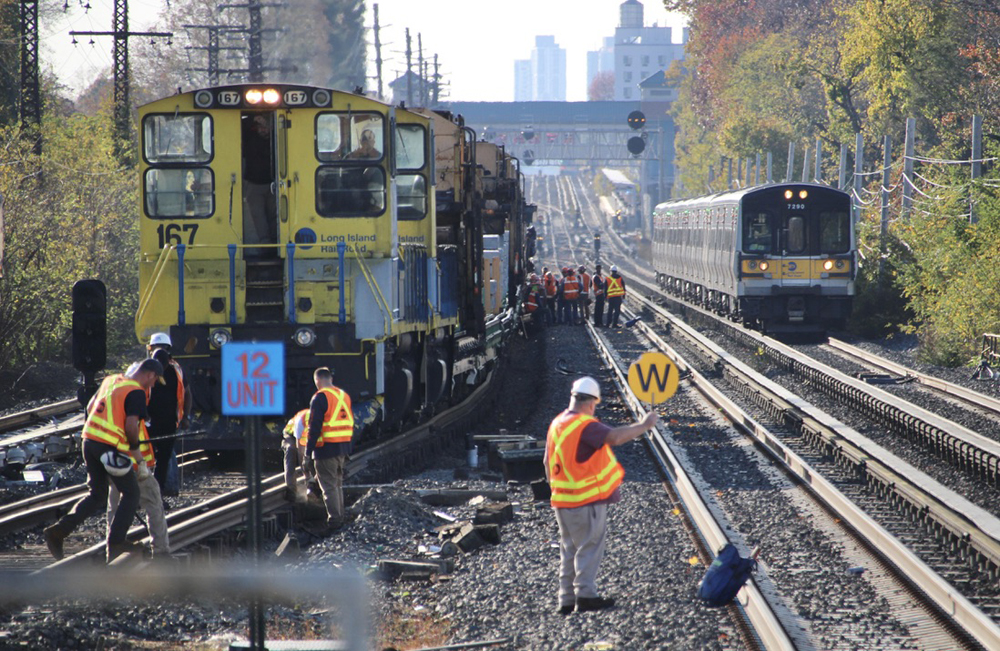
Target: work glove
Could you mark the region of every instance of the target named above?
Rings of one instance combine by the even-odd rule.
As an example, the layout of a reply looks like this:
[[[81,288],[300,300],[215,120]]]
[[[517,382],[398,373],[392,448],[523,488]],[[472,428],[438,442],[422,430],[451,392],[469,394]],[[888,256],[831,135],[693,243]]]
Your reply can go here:
[[[139,481],[143,481],[147,479],[152,476],[149,468],[145,462],[145,460],[139,460],[136,470],[137,477]]]

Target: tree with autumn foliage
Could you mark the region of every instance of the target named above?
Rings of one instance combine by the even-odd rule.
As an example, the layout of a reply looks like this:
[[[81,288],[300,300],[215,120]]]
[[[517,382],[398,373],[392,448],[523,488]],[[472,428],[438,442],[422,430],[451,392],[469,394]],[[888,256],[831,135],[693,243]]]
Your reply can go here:
[[[610,101],[614,100],[614,82],[615,80],[613,71],[602,71],[595,75],[588,87],[588,101]]]

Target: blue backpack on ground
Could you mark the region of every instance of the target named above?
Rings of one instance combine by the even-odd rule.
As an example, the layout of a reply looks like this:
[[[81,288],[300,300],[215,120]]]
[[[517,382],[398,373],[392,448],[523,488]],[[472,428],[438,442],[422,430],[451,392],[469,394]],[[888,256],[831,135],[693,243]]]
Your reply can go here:
[[[749,578],[752,572],[756,571],[757,563],[754,558],[742,558],[732,544],[727,543],[707,570],[698,588],[698,597],[705,602],[707,606],[718,607],[724,606],[732,601],[740,589]]]

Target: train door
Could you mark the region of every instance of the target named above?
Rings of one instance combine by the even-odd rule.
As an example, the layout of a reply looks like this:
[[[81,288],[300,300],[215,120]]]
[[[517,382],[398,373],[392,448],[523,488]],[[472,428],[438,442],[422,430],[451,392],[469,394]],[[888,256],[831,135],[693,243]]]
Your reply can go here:
[[[809,284],[808,234],[807,230],[808,222],[804,208],[801,204],[787,203],[786,209],[778,211],[780,221],[778,235],[779,239],[777,267],[780,271],[780,286],[800,286]]]
[[[241,116],[241,133],[243,232],[244,256],[248,258],[277,258],[276,247],[259,246],[277,243],[276,160],[275,114],[271,112],[243,112]]]

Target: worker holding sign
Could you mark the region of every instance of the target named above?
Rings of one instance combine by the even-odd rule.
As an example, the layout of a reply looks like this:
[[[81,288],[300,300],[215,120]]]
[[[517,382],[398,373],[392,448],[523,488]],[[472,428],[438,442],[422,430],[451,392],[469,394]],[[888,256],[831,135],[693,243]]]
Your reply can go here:
[[[596,586],[596,576],[605,550],[607,512],[608,505],[620,501],[619,488],[625,472],[610,448],[635,439],[654,426],[659,418],[652,411],[639,423],[612,428],[599,422],[593,415],[600,398],[600,385],[591,377],[583,377],[573,383],[569,407],[553,420],[548,431],[544,464],[552,494],[551,501],[559,528],[561,565],[559,595],[559,612],[565,615],[574,611],[589,611],[607,609],[614,605],[614,598],[599,596]]]

